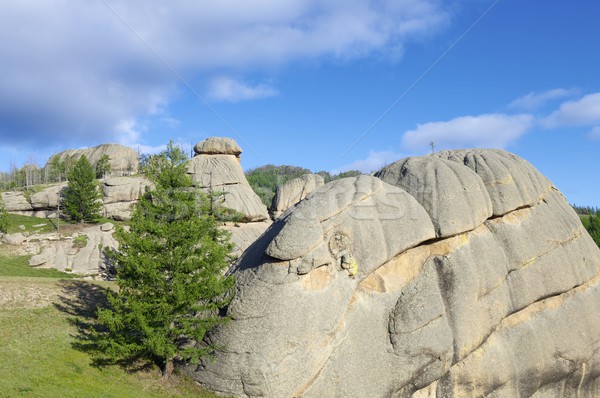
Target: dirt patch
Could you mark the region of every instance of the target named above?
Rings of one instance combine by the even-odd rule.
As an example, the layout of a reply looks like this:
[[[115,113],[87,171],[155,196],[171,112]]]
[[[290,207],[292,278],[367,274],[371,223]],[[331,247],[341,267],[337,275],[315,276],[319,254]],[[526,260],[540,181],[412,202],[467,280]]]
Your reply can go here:
[[[61,292],[61,288],[58,280],[35,280],[31,278],[4,278],[0,280],[0,310],[8,309],[40,308],[52,305],[56,302]]]

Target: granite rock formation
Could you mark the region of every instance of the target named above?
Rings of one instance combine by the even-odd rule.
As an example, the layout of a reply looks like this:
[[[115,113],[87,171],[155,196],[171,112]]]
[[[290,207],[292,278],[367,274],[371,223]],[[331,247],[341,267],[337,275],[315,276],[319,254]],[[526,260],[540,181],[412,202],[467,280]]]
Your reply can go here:
[[[68,157],[73,157],[78,160],[81,156],[86,156],[89,162],[94,165],[101,159],[103,155],[108,155],[111,168],[112,174],[120,176],[134,174],[138,172],[139,158],[138,153],[132,148],[117,144],[102,144],[95,147],[80,149],[65,150],[50,157],[46,165],[47,166],[51,164],[54,158],[58,157],[62,163]]]
[[[56,234],[31,235],[28,239],[30,247],[35,245],[38,252],[29,259],[29,265],[36,268],[51,268],[82,275],[97,275],[107,262],[104,249],[119,247],[112,235],[113,229],[113,224],[107,223],[100,225],[87,227],[72,237],[61,237]],[[85,234],[85,243],[82,247],[76,243],[74,238]]]
[[[237,397],[499,397],[600,396],[600,333],[600,252],[561,193],[529,163],[507,152],[495,150],[463,150],[404,160],[377,173],[392,185],[370,175],[339,180],[320,187],[280,217],[243,255],[234,270],[237,294],[227,310],[233,320],[210,335],[208,340],[220,347],[214,359],[188,369],[197,381],[216,392]]]
[[[196,144],[194,148],[196,155],[190,161],[188,168],[188,174],[192,177],[195,186],[206,192],[214,193],[219,206],[235,211],[241,218],[238,222],[225,224],[224,228],[232,233],[232,241],[235,246],[235,254],[239,255],[264,232],[271,223],[266,207],[252,189],[247,180],[240,163],[241,148],[233,139],[221,137],[211,137]]]
[[[291,180],[283,184],[278,186],[269,211],[271,217],[275,220],[284,212],[289,208],[303,199],[310,193],[316,189],[324,185],[324,180],[322,176],[315,174],[306,174]]]
[[[105,216],[115,220],[129,220],[131,217],[132,205],[136,203],[141,195],[145,192],[146,187],[150,186],[150,182],[145,177],[114,177],[103,181],[102,186],[104,209]]]
[[[220,194],[221,206],[234,210],[242,214],[245,222],[263,221],[268,219],[268,213],[266,208],[247,181],[240,163],[240,157],[241,149],[233,139],[220,137],[211,137],[195,145],[196,156],[192,158],[188,167],[188,173],[192,176],[195,186],[209,192]]]

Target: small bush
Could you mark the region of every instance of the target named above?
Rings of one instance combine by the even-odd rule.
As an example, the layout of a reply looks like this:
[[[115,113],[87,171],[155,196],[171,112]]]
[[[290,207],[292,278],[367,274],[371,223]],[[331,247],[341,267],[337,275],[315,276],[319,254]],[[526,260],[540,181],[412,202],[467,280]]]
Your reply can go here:
[[[87,247],[88,240],[88,236],[84,234],[80,235],[79,235],[73,239],[73,247],[78,248],[84,248],[86,245]]]

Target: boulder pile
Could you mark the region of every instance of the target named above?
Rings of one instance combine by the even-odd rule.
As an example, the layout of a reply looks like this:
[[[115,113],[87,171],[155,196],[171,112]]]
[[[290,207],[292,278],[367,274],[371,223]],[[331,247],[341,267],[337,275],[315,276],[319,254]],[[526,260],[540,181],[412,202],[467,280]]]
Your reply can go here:
[[[220,348],[214,358],[188,370],[197,381],[216,392],[235,397],[497,397],[600,396],[600,333],[600,252],[561,193],[527,161],[501,150],[447,151],[425,157],[404,159],[372,175],[341,179],[318,188],[284,214],[243,254],[233,272],[236,277],[236,295],[227,311],[232,320],[209,335],[208,340]]]

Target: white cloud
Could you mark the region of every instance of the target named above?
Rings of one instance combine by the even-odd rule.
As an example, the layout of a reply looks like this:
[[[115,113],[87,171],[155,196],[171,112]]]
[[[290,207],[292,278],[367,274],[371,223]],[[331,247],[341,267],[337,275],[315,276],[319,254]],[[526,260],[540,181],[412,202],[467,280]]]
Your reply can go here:
[[[423,152],[427,151],[432,140],[437,150],[452,148],[473,147],[488,147],[503,148],[523,135],[534,125],[535,119],[532,115],[524,114],[517,115],[495,114],[483,114],[485,115],[459,117],[446,122],[434,122],[418,125],[416,129],[404,133],[402,140],[403,146],[407,149],[412,151]]]
[[[365,159],[360,159],[332,171],[333,174],[337,174],[344,171],[354,170],[358,170],[364,173],[369,173],[380,170],[384,166],[407,156],[391,151],[373,151],[371,150]]]
[[[550,101],[574,95],[576,90],[571,89],[570,90],[559,88],[546,91],[541,93],[531,92],[512,101],[508,106],[511,109],[518,109],[530,111],[541,107]]]
[[[600,141],[600,126],[595,126],[597,127],[593,127],[589,133],[588,136],[593,139],[599,139]]]
[[[218,77],[211,80],[208,96],[216,100],[234,102],[272,97],[277,96],[278,95],[278,91],[272,87],[263,83],[253,86],[248,85],[229,77]]]
[[[600,92],[586,95],[578,100],[564,102],[560,105],[559,109],[555,111],[546,118],[541,121],[543,126],[549,128],[555,128],[565,126],[578,126],[595,125],[600,123]]]
[[[116,140],[126,124],[150,116],[160,116],[182,85],[168,68],[173,68],[182,78],[196,82],[218,74],[266,73],[299,59],[351,59],[374,54],[397,53],[407,41],[422,39],[448,25],[450,18],[442,0],[350,0],[342,2],[337,0],[258,0],[254,1],[212,0],[197,2],[174,0],[167,3],[157,0],[106,0],[114,12],[128,24],[127,28],[103,2],[74,2],[58,0],[0,1],[0,36],[8,39],[0,41],[0,136],[6,146],[39,143],[52,137],[52,141],[74,146],[84,143]],[[255,98],[271,93],[267,87],[246,87],[241,83],[236,93],[232,88],[231,98]],[[164,64],[129,30],[128,26],[169,65]]]

